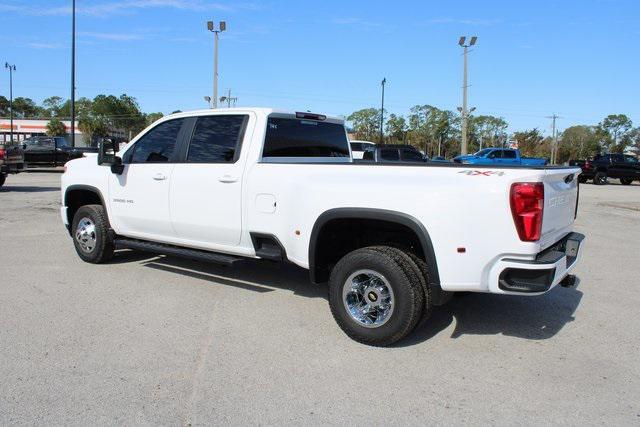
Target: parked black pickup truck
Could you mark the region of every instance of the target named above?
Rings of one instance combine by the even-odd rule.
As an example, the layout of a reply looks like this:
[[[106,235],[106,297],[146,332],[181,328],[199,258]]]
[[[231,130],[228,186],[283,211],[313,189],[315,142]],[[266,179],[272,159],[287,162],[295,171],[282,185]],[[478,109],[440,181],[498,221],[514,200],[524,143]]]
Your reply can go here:
[[[604,154],[597,155],[591,160],[582,161],[578,160],[570,162],[570,165],[581,167],[582,173],[578,180],[583,183],[592,178],[594,184],[599,185],[607,184],[609,178],[619,179],[622,185],[629,185],[635,180],[640,180],[640,163],[635,156],[619,154]]]
[[[84,153],[97,153],[99,148],[85,147],[72,147],[68,140],[62,137],[32,137],[23,141],[25,162],[28,166],[56,166],[63,165],[70,160],[83,157]]]
[[[369,147],[366,147],[362,158],[364,161],[385,162],[425,162],[426,160],[422,154],[414,147],[410,145],[395,145],[373,145]]]
[[[14,174],[19,172],[24,169],[24,158],[22,146],[15,144],[6,144],[0,143],[0,188],[3,185],[8,174]]]

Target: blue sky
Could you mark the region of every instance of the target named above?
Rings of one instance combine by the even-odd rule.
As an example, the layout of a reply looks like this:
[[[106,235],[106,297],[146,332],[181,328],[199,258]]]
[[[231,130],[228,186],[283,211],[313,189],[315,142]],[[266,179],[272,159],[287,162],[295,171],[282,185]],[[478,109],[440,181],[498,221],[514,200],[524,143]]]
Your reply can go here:
[[[337,1],[305,2],[283,1],[130,0],[78,0],[77,96],[92,97],[99,93],[128,94],[136,97],[145,112],[183,110],[207,107],[202,96],[211,94],[213,37],[204,24],[209,20],[227,20],[228,30],[220,36],[220,92],[231,89],[240,106],[270,106],[347,115],[356,109],[379,106],[381,78],[387,77],[386,104],[387,111],[403,114],[414,104],[429,104],[453,110],[461,103],[462,56],[456,40],[462,35],[478,35],[478,44],[470,56],[470,106],[477,106],[477,113],[502,116],[509,121],[511,130],[536,127],[550,134],[550,120],[544,117],[558,112],[560,129],[578,123],[595,124],[608,114],[626,113],[640,126],[640,54],[640,0],[529,1]],[[70,27],[70,0],[0,0],[0,60],[16,64],[13,96],[27,96],[39,102],[49,95],[69,96]],[[8,74],[2,76],[0,93],[8,97]]]

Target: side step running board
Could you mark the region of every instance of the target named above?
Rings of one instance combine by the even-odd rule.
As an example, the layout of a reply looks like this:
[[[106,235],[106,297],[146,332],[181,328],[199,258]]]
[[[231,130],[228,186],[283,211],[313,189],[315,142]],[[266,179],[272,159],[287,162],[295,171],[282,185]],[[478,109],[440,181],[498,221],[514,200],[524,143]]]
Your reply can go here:
[[[144,251],[164,255],[169,255],[219,264],[228,266],[233,264],[234,262],[242,260],[243,258],[225,254],[218,253],[195,249],[187,248],[164,244],[127,238],[116,238],[115,243],[116,249],[130,249]]]

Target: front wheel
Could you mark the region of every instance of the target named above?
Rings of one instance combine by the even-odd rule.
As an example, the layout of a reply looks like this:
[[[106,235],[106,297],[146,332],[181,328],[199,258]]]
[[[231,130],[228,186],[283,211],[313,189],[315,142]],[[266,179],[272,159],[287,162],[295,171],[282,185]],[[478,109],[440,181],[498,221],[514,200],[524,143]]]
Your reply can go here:
[[[5,174],[0,174],[0,187],[2,187],[6,180],[7,175]]]
[[[113,257],[114,249],[114,244],[113,240],[109,234],[109,225],[106,212],[103,206],[99,205],[87,205],[79,208],[74,217],[72,224],[72,229],[75,249],[79,257],[86,262],[93,263],[101,263],[109,261]]]
[[[424,307],[424,292],[418,279],[411,261],[407,254],[381,250],[377,247],[358,249],[344,256],[332,270],[329,282],[329,304],[334,318],[343,331],[351,338],[363,344],[378,346],[390,345],[403,338],[412,331],[421,317]]]
[[[607,176],[605,172],[597,172],[593,180],[593,183],[596,185],[606,185],[608,181],[607,180]]]
[[[633,178],[620,178],[620,181],[622,185],[629,185],[633,182]]]

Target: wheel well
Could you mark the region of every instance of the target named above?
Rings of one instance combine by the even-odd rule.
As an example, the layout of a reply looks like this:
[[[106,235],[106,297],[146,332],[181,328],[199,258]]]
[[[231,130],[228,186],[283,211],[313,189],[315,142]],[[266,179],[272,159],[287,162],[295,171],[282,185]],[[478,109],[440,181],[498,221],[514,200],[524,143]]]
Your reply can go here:
[[[320,217],[314,227],[311,238],[309,254],[310,272],[312,280],[317,283],[326,282],[329,278],[332,267],[346,254],[359,248],[378,245],[393,246],[412,253],[426,261],[433,273],[432,282],[439,284],[439,279],[435,257],[429,236],[424,227],[413,218],[405,215],[396,213],[390,214],[386,211],[368,210],[359,209],[352,211],[350,215],[339,216],[341,212],[328,212]]]
[[[87,205],[97,204],[98,205],[104,205],[101,195],[95,189],[83,188],[77,188],[73,189],[69,189],[65,194],[65,199],[64,204],[67,208],[67,215],[68,223],[72,224],[75,214],[80,207]]]

